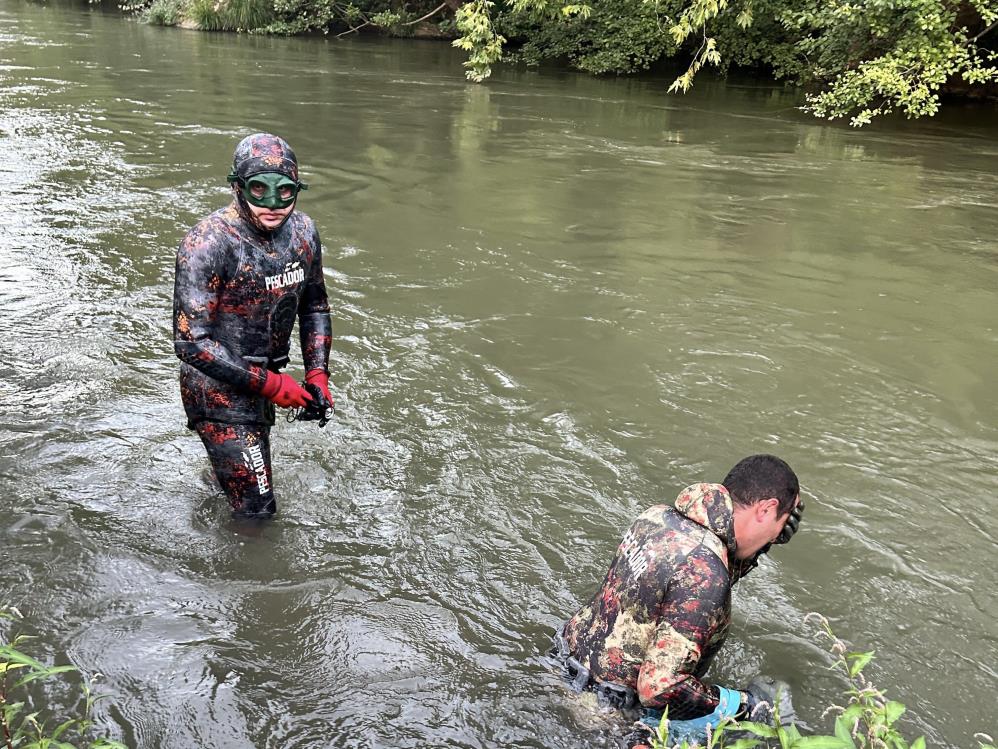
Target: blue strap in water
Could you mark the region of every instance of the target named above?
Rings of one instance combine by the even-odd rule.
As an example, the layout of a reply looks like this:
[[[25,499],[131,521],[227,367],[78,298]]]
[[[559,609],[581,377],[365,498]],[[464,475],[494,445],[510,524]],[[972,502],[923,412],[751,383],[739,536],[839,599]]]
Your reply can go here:
[[[674,746],[683,742],[704,744],[706,740],[706,733],[708,726],[715,729],[724,719],[734,717],[738,712],[741,701],[741,695],[739,691],[720,687],[719,704],[713,712],[700,718],[685,720],[668,720],[668,746]],[[641,721],[653,728],[657,729],[663,714],[662,710],[646,710]]]

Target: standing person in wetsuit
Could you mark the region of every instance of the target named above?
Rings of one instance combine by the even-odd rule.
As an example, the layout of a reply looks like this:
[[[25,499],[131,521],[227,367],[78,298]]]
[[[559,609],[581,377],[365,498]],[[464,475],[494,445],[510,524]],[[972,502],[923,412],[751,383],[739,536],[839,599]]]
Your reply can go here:
[[[187,234],[178,248],[173,311],[175,353],[181,360],[180,385],[189,427],[197,431],[206,449],[214,472],[236,516],[268,517],[277,512],[272,480],[269,432],[275,421],[275,407],[332,409],[328,365],[331,342],[331,322],[323,276],[319,235],[311,218],[294,208],[300,191],[308,187],[300,181],[296,156],[288,144],[276,135],[258,133],[244,138],[236,147],[228,180],[233,191],[233,202],[200,221]],[[297,317],[306,386],[280,370],[288,364],[292,330]]]
[[[771,455],[754,455],[740,461],[720,484],[702,483],[685,488],[673,505],[654,505],[639,516],[624,535],[600,590],[556,633],[555,650],[576,690],[595,691],[599,705],[628,711],[640,707],[642,724],[624,740],[625,747],[645,746],[666,709],[669,722],[669,747],[686,739],[704,744],[707,729],[730,717],[770,720],[777,691],[775,680],[757,677],[742,691],[709,684],[702,678],[725,640],[731,620],[731,586],[757,564],[758,557],[774,544],[787,543],[797,530],[803,509],[797,476],[783,460]],[[787,687],[780,687],[782,723],[793,717]]]

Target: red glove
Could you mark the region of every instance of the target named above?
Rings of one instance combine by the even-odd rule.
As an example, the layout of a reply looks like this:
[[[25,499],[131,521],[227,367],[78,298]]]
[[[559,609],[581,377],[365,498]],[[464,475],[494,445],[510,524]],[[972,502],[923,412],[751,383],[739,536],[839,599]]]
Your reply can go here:
[[[312,369],[307,372],[305,378],[305,382],[311,384],[316,385],[326,399],[331,409],[334,405],[334,401],[329,390],[328,379],[329,381],[329,375],[324,369]]]
[[[307,402],[312,400],[312,396],[288,374],[276,373],[268,371],[261,391],[262,395],[278,406],[284,408],[301,407],[305,406]]]

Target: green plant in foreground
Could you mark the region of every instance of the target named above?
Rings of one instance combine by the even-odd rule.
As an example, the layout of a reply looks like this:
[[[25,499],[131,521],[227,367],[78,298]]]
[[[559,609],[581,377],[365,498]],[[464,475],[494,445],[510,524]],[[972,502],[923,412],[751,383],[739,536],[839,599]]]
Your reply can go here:
[[[39,712],[25,712],[25,701],[17,699],[16,694],[26,685],[34,681],[52,679],[69,672],[79,672],[73,666],[47,666],[22,652],[21,646],[32,638],[18,634],[7,643],[0,639],[0,746],[4,749],[79,749],[84,746],[93,749],[128,749],[123,744],[106,738],[99,738],[88,741],[85,737],[93,724],[90,717],[95,703],[100,699],[91,692],[92,679],[82,685],[85,704],[82,717],[68,719],[51,729],[38,719]],[[0,619],[13,620],[22,617],[15,607],[6,611],[0,609]],[[75,743],[68,740],[75,737]]]
[[[830,640],[829,651],[833,659],[829,668],[843,672],[848,683],[843,695],[847,698],[844,706],[832,705],[825,713],[837,713],[832,734],[802,735],[795,725],[782,726],[776,711],[773,725],[747,721],[729,721],[708,733],[706,749],[751,749],[762,746],[784,749],[926,749],[924,736],[909,744],[894,726],[906,709],[902,703],[890,700],[863,675],[863,670],[873,659],[874,651],[861,652],[850,650],[845,642],[835,636],[826,618],[813,612],[805,617],[805,621],[816,621],[821,629],[819,635]],[[669,749],[667,720],[663,717],[652,743],[652,749]],[[994,749],[991,738],[984,734],[977,734],[981,749]],[[689,749],[685,742],[680,749]]]
[[[828,711],[839,711],[834,728],[834,738],[838,739],[839,744],[827,743],[829,749],[925,749],[925,736],[918,738],[909,745],[893,725],[907,709],[902,703],[890,700],[863,675],[863,670],[873,659],[874,651],[850,651],[845,643],[834,635],[827,620],[818,614],[809,614],[807,618],[817,621],[822,628],[822,634],[830,640],[829,650],[833,657],[832,669],[842,671],[849,681],[845,694],[848,699],[845,707],[831,706]],[[829,739],[833,737],[814,737]]]

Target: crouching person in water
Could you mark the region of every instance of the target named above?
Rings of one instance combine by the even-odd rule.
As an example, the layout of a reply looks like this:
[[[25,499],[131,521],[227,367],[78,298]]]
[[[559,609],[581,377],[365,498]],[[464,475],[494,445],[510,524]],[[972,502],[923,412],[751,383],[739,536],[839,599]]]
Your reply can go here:
[[[578,691],[592,690],[601,706],[620,709],[642,721],[623,743],[628,748],[649,745],[652,733],[667,710],[670,747],[685,740],[705,744],[707,730],[730,718],[771,721],[774,701],[779,690],[781,721],[793,719],[788,690],[770,679],[758,678],[741,690],[705,683],[703,676],[726,638],[731,618],[731,586],[757,564],[758,557],[774,544],[787,543],[797,530],[802,512],[797,476],[783,460],[771,455],[754,455],[739,461],[720,484],[702,483],[685,488],[673,505],[655,505],[638,517],[623,538],[599,592],[556,633],[554,652],[562,663],[565,676]]]
[[[243,139],[235,150],[229,181],[233,194],[233,202],[200,221],[189,231],[178,249],[173,310],[175,351],[181,362],[181,395],[190,428],[197,431],[207,451],[213,470],[236,516],[267,517],[277,512],[272,480],[269,433],[275,419],[275,407],[332,409],[333,402],[328,385],[328,361],[331,343],[331,324],[322,268],[320,239],[312,219],[296,209],[297,194],[307,186],[300,181],[296,154],[284,140],[271,134],[256,134]],[[297,317],[306,383],[304,387],[280,370],[289,362],[290,338]]]

